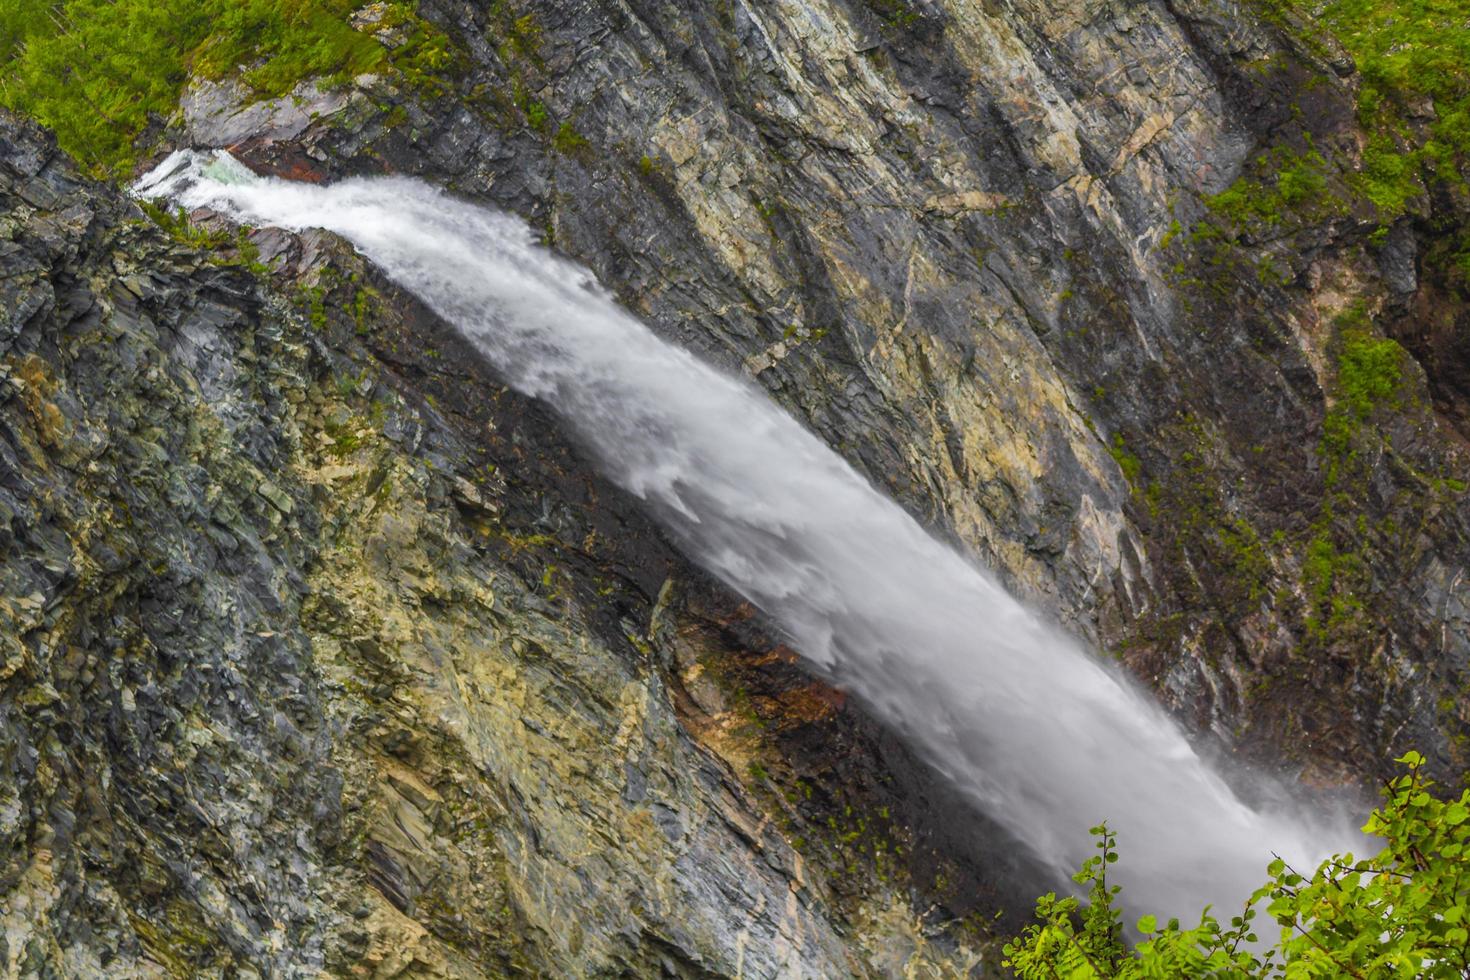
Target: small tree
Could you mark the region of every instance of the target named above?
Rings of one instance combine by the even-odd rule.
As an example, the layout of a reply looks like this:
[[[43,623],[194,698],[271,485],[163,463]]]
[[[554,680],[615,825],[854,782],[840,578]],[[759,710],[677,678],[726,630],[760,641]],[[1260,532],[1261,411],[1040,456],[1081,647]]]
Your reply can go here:
[[[1107,867],[1117,859],[1114,834],[1104,825],[1093,828],[1101,855],[1088,860],[1074,880],[1089,886],[1087,904],[1049,894],[1037,901],[1037,921],[1005,947],[1005,965],[1023,980],[1070,980],[1199,977],[1238,978],[1470,978],[1470,791],[1446,802],[1431,794],[1432,782],[1422,774],[1423,757],[1412,751],[1399,760],[1408,772],[1384,786],[1382,803],[1362,829],[1385,840],[1384,850],[1366,860],[1338,854],[1305,876],[1278,857],[1267,869],[1269,880],[1249,898],[1244,909],[1224,927],[1206,908],[1195,927],[1185,929],[1174,919],[1161,928],[1153,916],[1143,916],[1136,926],[1145,938],[1130,950],[1123,944],[1117,886],[1107,885]],[[1280,928],[1273,947],[1261,952],[1255,922],[1261,910]]]

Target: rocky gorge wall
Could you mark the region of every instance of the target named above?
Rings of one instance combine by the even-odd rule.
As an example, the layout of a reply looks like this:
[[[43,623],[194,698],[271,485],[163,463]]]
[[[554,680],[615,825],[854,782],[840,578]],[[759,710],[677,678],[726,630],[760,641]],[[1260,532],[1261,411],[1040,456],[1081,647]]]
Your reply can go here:
[[[377,80],[329,97],[289,118],[240,106],[230,83],[203,83],[185,95],[178,142],[233,146],[258,167],[301,176],[405,170],[523,214],[670,337],[758,380],[879,484],[999,571],[1011,586],[1126,662],[1192,726],[1251,760],[1288,764],[1314,782],[1348,782],[1418,745],[1446,777],[1464,771],[1467,517],[1464,394],[1454,378],[1464,301],[1424,264],[1437,230],[1467,214],[1462,194],[1381,226],[1347,186],[1365,138],[1355,115],[1353,62],[1331,41],[1227,3],[991,4],[807,1],[760,4],[594,3],[421,6],[456,47],[442,95]],[[1419,353],[1393,346],[1375,400],[1351,395],[1362,345],[1387,333]],[[1287,213],[1259,222],[1231,217],[1226,192],[1265,171],[1261,193]],[[1316,190],[1291,206],[1273,166],[1323,153]]]
[[[981,970],[987,916],[1028,900],[1038,883],[995,835],[838,692],[812,682],[751,611],[686,565],[631,503],[593,474],[543,410],[502,389],[445,327],[332,240],[148,216],[77,173],[41,135],[7,118],[0,132],[4,235],[3,604],[0,961],[12,975],[958,975]],[[1470,211],[1451,196],[1380,229],[1346,189],[1362,141],[1351,59],[1249,9],[1216,1],[1064,4],[831,0],[688,4],[658,0],[480,4],[427,0],[418,7],[452,52],[430,85],[388,72],[261,102],[236,80],[194,80],[151,146],[227,146],[256,168],[301,179],[406,171],[525,216],[668,337],[758,381],[907,508],[1144,679],[1209,746],[1331,786],[1367,779],[1411,746],[1450,779],[1465,771],[1468,525],[1462,285],[1426,261],[1444,221]],[[1217,195],[1310,145],[1324,154],[1320,189],[1272,223],[1223,215]],[[405,33],[371,3],[353,21],[391,48]]]

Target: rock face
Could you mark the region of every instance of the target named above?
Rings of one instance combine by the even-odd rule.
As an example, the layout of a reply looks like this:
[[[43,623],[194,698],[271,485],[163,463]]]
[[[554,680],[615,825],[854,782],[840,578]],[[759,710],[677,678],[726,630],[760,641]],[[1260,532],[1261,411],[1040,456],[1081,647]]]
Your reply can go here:
[[[738,608],[683,566],[635,512],[580,465],[539,414],[482,376],[467,350],[330,240],[262,234],[243,253],[270,261],[279,280],[301,283],[300,310],[259,283],[266,266],[230,259],[242,244],[194,229],[193,245],[179,245],[114,190],[86,183],[37,131],[0,118],[4,310],[0,498],[5,552],[0,661],[0,969],[7,975],[703,976],[857,975],[972,962],[975,956],[922,924],[899,887],[875,876],[870,840],[893,821],[852,833],[852,800],[781,799],[773,787],[800,771],[772,747],[782,738],[831,764],[841,754],[871,781],[898,748],[838,715],[831,696],[796,678],[768,696],[808,705],[774,734],[699,664],[775,654]],[[847,873],[817,835],[846,808],[850,851],[869,855]],[[814,867],[788,842],[807,833]],[[726,758],[766,774],[737,777]],[[886,850],[891,872],[910,859]],[[356,339],[371,332],[378,359]]]
[[[713,976],[962,975],[994,965],[980,921],[1029,897],[1037,883],[989,828],[839,693],[812,682],[751,611],[686,565],[628,500],[593,474],[543,411],[501,388],[451,332],[328,237],[190,227],[83,180],[37,131],[1,118],[0,154],[0,970],[12,975]],[[433,85],[370,77],[257,105],[228,80],[190,88],[165,142],[230,147],[254,167],[300,179],[407,171],[524,215],[667,336],[759,381],[872,479],[1042,607],[1126,662],[1215,747],[1335,785],[1373,776],[1401,749],[1418,748],[1444,776],[1465,769],[1470,603],[1463,297],[1424,260],[1437,221],[1468,206],[1444,200],[1382,233],[1354,207],[1306,204],[1268,229],[1226,227],[1209,200],[1279,147],[1357,152],[1350,60],[1215,0],[1072,3],[874,0],[422,2],[455,53]],[[1366,350],[1391,368],[1369,404],[1352,381]],[[1329,166],[1322,201],[1346,186]],[[372,4],[354,22],[378,31]]]
[[[230,144],[259,168],[317,179],[351,172],[409,171],[526,215],[674,340],[757,377],[793,412],[924,519],[979,555],[1025,595],[1128,663],[1193,727],[1227,749],[1335,784],[1382,770],[1404,748],[1419,746],[1446,777],[1465,768],[1467,636],[1465,392],[1458,363],[1464,300],[1420,269],[1435,228],[1464,219],[1470,205],[1448,199],[1379,233],[1340,172],[1358,153],[1351,61],[1331,41],[1254,19],[1249,9],[1202,0],[1088,4],[833,0],[695,5],[658,0],[481,5],[434,0],[421,8],[458,47],[441,94],[363,78],[353,96],[292,137],[220,138],[238,111],[201,89],[186,97],[181,143]],[[1234,228],[1209,203],[1234,182],[1316,148],[1328,153],[1318,191],[1263,228]],[[1362,329],[1406,344],[1387,398],[1368,408],[1344,400],[1343,368]]]

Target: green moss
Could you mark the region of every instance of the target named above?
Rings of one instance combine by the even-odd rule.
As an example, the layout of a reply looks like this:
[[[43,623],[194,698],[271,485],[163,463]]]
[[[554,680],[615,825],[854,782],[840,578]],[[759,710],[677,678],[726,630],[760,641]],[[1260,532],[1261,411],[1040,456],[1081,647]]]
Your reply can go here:
[[[1217,610],[1223,620],[1254,608],[1268,592],[1275,570],[1265,542],[1246,514],[1241,514],[1224,489],[1233,478],[1223,474],[1215,460],[1221,454],[1217,438],[1194,416],[1185,416],[1160,435],[1166,443],[1180,448],[1159,480],[1152,481],[1141,491],[1151,519],[1163,522],[1159,530],[1169,562],[1188,573],[1178,580],[1194,592],[1189,601]],[[1208,568],[1213,574],[1202,580],[1197,573]]]
[[[331,440],[328,450],[331,454],[339,459],[349,457],[364,444],[364,438],[362,434],[346,426],[329,424],[325,426],[325,431]]]
[[[502,61],[508,66],[523,58],[538,67],[544,67],[544,60],[542,56],[543,30],[535,11],[517,16],[508,0],[494,0],[489,6],[489,14],[493,30],[502,38],[497,51]]]
[[[194,70],[206,77],[223,77],[243,65],[251,65],[240,73],[242,80],[264,98],[282,95],[305,77],[324,76],[338,82],[358,74],[379,70],[387,60],[386,49],[373,37],[353,29],[347,17],[361,4],[353,0],[296,0],[235,0],[215,4],[207,34],[192,52]]]
[[[1361,621],[1364,605],[1359,594],[1366,578],[1367,564],[1364,553],[1371,543],[1372,531],[1365,518],[1347,519],[1358,507],[1369,473],[1363,453],[1378,441],[1365,430],[1376,412],[1399,407],[1405,352],[1395,341],[1373,335],[1365,311],[1359,305],[1338,317],[1338,332],[1335,387],[1336,403],[1326,414],[1318,452],[1323,461],[1324,504],[1302,552],[1302,582],[1307,602],[1305,623],[1309,636],[1319,640],[1339,640]]]
[[[1219,527],[1217,533],[1233,578],[1244,587],[1248,600],[1254,602],[1263,596],[1272,572],[1272,567],[1258,532],[1244,519],[1237,517]]]
[[[338,395],[344,398],[349,398],[358,392],[366,379],[368,372],[365,367],[361,374],[355,374],[345,373],[338,377],[336,384]]]
[[[1402,381],[1402,366],[1406,351],[1392,339],[1375,337],[1358,328],[1344,331],[1337,367],[1337,381],[1342,405],[1359,420],[1365,419],[1378,407],[1394,399]]]
[[[1397,405],[1397,396],[1402,380],[1402,366],[1406,352],[1393,340],[1376,336],[1369,332],[1367,318],[1361,306],[1356,306],[1340,316],[1337,322],[1339,332],[1335,391],[1337,403],[1324,419],[1324,433],[1320,450],[1327,463],[1327,490],[1335,489],[1344,465],[1351,462],[1356,452],[1355,443],[1362,426],[1380,406]]]
[[[507,43],[511,45],[519,52],[530,58],[539,59],[542,40],[542,30],[535,13],[528,13],[511,21],[507,34]]]
[[[390,65],[408,87],[430,97],[439,97],[447,92],[445,78],[460,69],[464,55],[451,44],[449,38],[428,23],[415,15],[411,15],[412,29],[407,40],[391,52]],[[395,106],[390,109],[386,124],[390,126],[402,125],[408,116],[402,106]],[[404,9],[401,4],[390,8],[390,18],[393,11]]]
[[[1167,249],[1173,242],[1183,229],[1179,219],[1172,219],[1168,228],[1165,233],[1161,238],[1159,244],[1159,249]]]
[[[540,533],[527,535],[517,534],[507,529],[501,529],[498,533],[498,537],[507,545],[512,553],[517,554],[527,551],[552,548],[558,544],[557,539],[550,535]]]
[[[1340,550],[1328,526],[1320,526],[1307,545],[1302,565],[1303,584],[1308,602],[1305,624],[1309,635],[1319,639],[1328,639],[1346,632],[1364,607],[1356,592],[1356,586],[1366,569],[1363,560],[1356,552]]]
[[[381,294],[373,287],[356,281],[354,276],[354,283],[355,289],[353,294],[352,309],[355,327],[355,333],[359,336],[364,336],[369,332],[368,325],[371,313],[376,303],[381,300]]]
[[[50,19],[55,0],[6,0],[6,9],[0,16],[0,63],[7,62],[15,56],[21,46],[28,38],[49,33],[54,29]]]
[[[1341,209],[1342,204],[1329,190],[1327,161],[1309,143],[1305,153],[1281,145],[1253,161],[1249,169],[1226,190],[1207,199],[1205,203],[1220,230],[1233,238],[1248,232],[1260,232],[1287,224],[1297,224]]]
[[[1290,271],[1281,267],[1269,256],[1264,256],[1256,262],[1255,267],[1257,279],[1264,285],[1279,286],[1284,286],[1290,283],[1293,277]]]
[[[1354,185],[1385,219],[1406,212],[1409,202],[1424,192],[1418,176],[1418,172],[1411,155],[1400,152],[1393,139],[1385,134],[1379,134],[1372,138],[1364,150],[1362,168],[1354,178]]]
[[[559,152],[565,154],[571,154],[590,145],[588,140],[577,131],[570,121],[563,121],[552,138],[553,147]]]
[[[1138,457],[1128,450],[1124,439],[1121,433],[1115,433],[1111,442],[1107,447],[1109,453],[1117,464],[1130,486],[1135,488],[1139,486],[1139,478],[1141,474],[1142,464]]]
[[[1470,36],[1465,3],[1440,0],[1333,0],[1322,13],[1357,62],[1362,79],[1358,101],[1360,118],[1379,138],[1365,156],[1365,185],[1390,214],[1413,195],[1413,181],[1465,183],[1463,165],[1470,157]],[[1411,133],[1404,121],[1420,110],[1427,100],[1432,116],[1423,137]]]
[[[534,130],[545,130],[548,120],[548,113],[544,104],[533,100],[528,103],[524,110],[529,124]]]
[[[314,286],[301,289],[302,298],[307,308],[308,318],[312,328],[318,332],[324,331],[328,323],[325,302],[325,289],[321,286]]]
[[[1257,9],[1284,29],[1307,42],[1307,48],[1320,56],[1326,53],[1319,32],[1331,31],[1354,59],[1361,79],[1357,96],[1357,114],[1369,136],[1360,167],[1350,180],[1355,190],[1373,206],[1384,223],[1405,212],[1427,187],[1439,181],[1465,187],[1465,164],[1470,158],[1470,39],[1465,3],[1455,0],[1256,0]]]
[[[203,972],[234,972],[227,969],[233,958],[204,920],[198,909],[180,899],[172,899],[164,908],[160,920],[151,919],[138,912],[128,911],[129,922],[143,947],[175,977],[191,977]]]

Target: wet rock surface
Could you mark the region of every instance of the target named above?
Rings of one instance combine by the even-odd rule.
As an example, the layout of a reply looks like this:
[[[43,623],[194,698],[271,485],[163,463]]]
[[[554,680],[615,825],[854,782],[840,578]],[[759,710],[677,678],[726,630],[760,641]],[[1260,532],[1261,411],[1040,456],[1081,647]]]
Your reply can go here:
[[[1445,284],[1416,274],[1443,213],[1407,217],[1381,241],[1365,212],[1314,200],[1263,231],[1239,233],[1224,244],[1196,232],[1219,221],[1207,202],[1273,153],[1319,147],[1351,159],[1361,141],[1352,105],[1353,63],[1334,43],[1209,0],[1123,4],[864,3],[859,0],[691,5],[656,0],[479,6],[437,0],[421,8],[458,46],[442,95],[368,78],[340,109],[293,139],[247,139],[235,148],[258,168],[300,177],[407,171],[526,216],[556,246],[587,264],[664,335],[755,378],[880,486],[998,572],[1011,587],[1128,664],[1218,750],[1333,785],[1365,778],[1414,745],[1448,778],[1465,768],[1469,520],[1459,352],[1465,305]],[[1347,467],[1329,445],[1347,321],[1365,315],[1411,351],[1393,400],[1359,428]],[[1348,200],[1341,173],[1330,173],[1323,201]],[[209,143],[209,129],[194,123],[177,140]]]
[[[977,857],[919,845],[901,814],[883,818],[889,873],[879,878],[853,836],[844,866],[832,815],[908,795],[876,785],[902,750],[806,679],[799,686],[827,704],[781,747],[757,725],[742,764],[766,760],[762,782],[734,769],[672,691],[682,636],[739,607],[679,560],[640,515],[584,466],[540,410],[498,387],[448,330],[325,236],[210,238],[212,252],[174,242],[116,191],[83,181],[40,133],[0,118],[6,329],[3,353],[3,659],[1,663],[0,960],[7,975],[717,976],[867,975],[974,964],[948,913],[920,922],[906,883],[919,880],[934,896],[940,864],[982,880]],[[746,655],[731,634],[703,650],[720,660]],[[866,773],[873,790],[841,785],[842,765]],[[741,639],[754,652],[772,645],[752,622]],[[266,267],[298,293],[286,296],[261,284]],[[781,784],[818,789],[818,800],[782,796]]]

